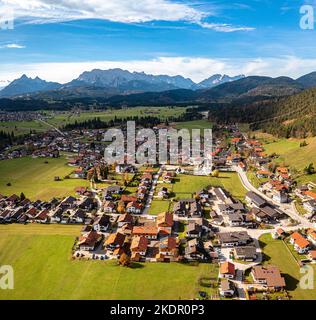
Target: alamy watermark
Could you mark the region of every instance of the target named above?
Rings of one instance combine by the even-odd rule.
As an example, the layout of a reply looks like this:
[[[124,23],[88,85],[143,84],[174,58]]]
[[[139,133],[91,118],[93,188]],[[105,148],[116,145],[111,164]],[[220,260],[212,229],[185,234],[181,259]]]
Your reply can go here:
[[[136,131],[136,124],[132,121],[128,121],[126,130],[116,129],[109,129],[104,136],[104,141],[112,143],[105,149],[104,156],[105,161],[110,164],[142,164],[140,165],[150,164],[193,165],[197,171],[201,171],[208,175],[211,172],[212,162],[212,129],[204,129],[203,134],[200,129],[192,129],[192,133],[187,129],[176,130],[172,128],[166,129],[159,129],[155,130],[146,128]]]
[[[304,5],[300,7],[300,16],[301,14],[300,23],[300,28],[304,30],[313,30],[315,25],[315,21],[314,8],[312,5]]]
[[[10,30],[14,29],[14,12],[13,8],[6,6],[1,6],[0,4],[0,31],[3,30]]]
[[[0,266],[0,290],[13,290],[14,288],[14,271],[12,266],[8,265],[2,265],[4,266]]]

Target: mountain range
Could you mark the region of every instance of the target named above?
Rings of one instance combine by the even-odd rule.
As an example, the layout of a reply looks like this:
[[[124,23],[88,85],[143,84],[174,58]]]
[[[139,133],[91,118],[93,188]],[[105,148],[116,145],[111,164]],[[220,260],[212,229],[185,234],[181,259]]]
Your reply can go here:
[[[53,82],[47,82],[37,77],[35,79],[29,78],[25,75],[20,78],[15,80],[0,91],[0,97],[11,97],[46,92],[45,97],[48,98],[50,97],[55,98],[60,95],[61,97],[96,96],[104,97],[121,94],[128,94],[148,92],[159,92],[180,89],[187,89],[194,90],[210,88],[225,83],[234,81],[245,77],[244,75],[240,75],[232,77],[225,75],[216,74],[205,80],[199,83],[195,83],[191,79],[180,76],[156,75],[152,75],[141,72],[131,72],[119,69],[102,70],[96,69],[91,71],[82,73],[79,77],[66,84],[61,84]]]
[[[239,105],[257,102],[267,102],[294,95],[316,86],[316,72],[305,75],[295,80],[288,77],[245,76],[241,75],[234,77],[216,74],[197,84],[190,79],[179,76],[170,76],[164,75],[156,76],[143,73],[125,71],[120,69],[112,69],[110,70],[94,70],[82,73],[79,77],[66,84],[45,81],[38,78],[32,79],[24,75],[19,79],[13,81],[0,92],[0,98],[14,99],[17,105],[21,105],[22,101],[37,101],[46,102],[54,109],[53,101],[58,108],[70,108],[73,104],[92,105],[97,102],[99,106],[131,106],[142,105],[146,106],[155,105],[221,104],[230,104]],[[0,108],[4,108],[2,100]],[[6,99],[5,104],[9,104]]]

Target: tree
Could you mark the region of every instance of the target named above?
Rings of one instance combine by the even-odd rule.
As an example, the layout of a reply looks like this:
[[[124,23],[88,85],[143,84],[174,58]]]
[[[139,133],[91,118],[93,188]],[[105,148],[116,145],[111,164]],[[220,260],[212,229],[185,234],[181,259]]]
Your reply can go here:
[[[118,213],[123,214],[125,213],[125,207],[124,202],[120,201],[118,204],[117,211]]]
[[[304,170],[305,174],[310,175],[311,175],[315,173],[315,169],[313,163],[310,163]]]
[[[26,198],[23,192],[21,192],[20,197],[21,202],[22,201],[26,199]]]
[[[219,170],[213,170],[211,174],[212,177],[218,178],[219,176]]]
[[[119,264],[122,266],[128,267],[129,266],[131,261],[130,262],[130,257],[125,253],[124,253],[120,256],[119,260]]]

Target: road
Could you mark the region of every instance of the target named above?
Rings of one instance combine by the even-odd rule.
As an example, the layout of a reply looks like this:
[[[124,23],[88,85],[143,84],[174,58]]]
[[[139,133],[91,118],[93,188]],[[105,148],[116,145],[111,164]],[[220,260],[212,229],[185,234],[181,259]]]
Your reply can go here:
[[[153,178],[152,185],[149,193],[147,199],[145,207],[143,211],[143,215],[148,215],[148,213],[151,203],[153,199],[158,180],[162,172],[164,167],[162,166],[161,166],[158,172]]]
[[[298,214],[293,203],[294,202],[290,203],[281,204],[270,198],[262,192],[260,191],[251,184],[247,176],[246,172],[241,169],[240,167],[234,165],[233,169],[237,172],[242,183],[245,188],[249,191],[251,191],[257,194],[263,198],[267,201],[273,204],[291,218],[299,222],[300,226],[296,226],[298,227],[309,228],[314,228],[314,224],[304,217]]]
[[[65,134],[59,129],[51,124],[50,124],[47,122],[41,119],[38,119],[38,121],[39,121],[55,130],[56,131],[63,136],[65,136]]]

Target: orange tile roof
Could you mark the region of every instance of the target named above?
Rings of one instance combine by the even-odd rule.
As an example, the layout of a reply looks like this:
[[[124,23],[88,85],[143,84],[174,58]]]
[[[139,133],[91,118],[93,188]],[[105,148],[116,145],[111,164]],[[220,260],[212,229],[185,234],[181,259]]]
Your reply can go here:
[[[234,275],[235,273],[235,265],[233,263],[229,262],[226,261],[226,262],[221,263],[220,268],[220,273],[223,274],[230,274]]]

